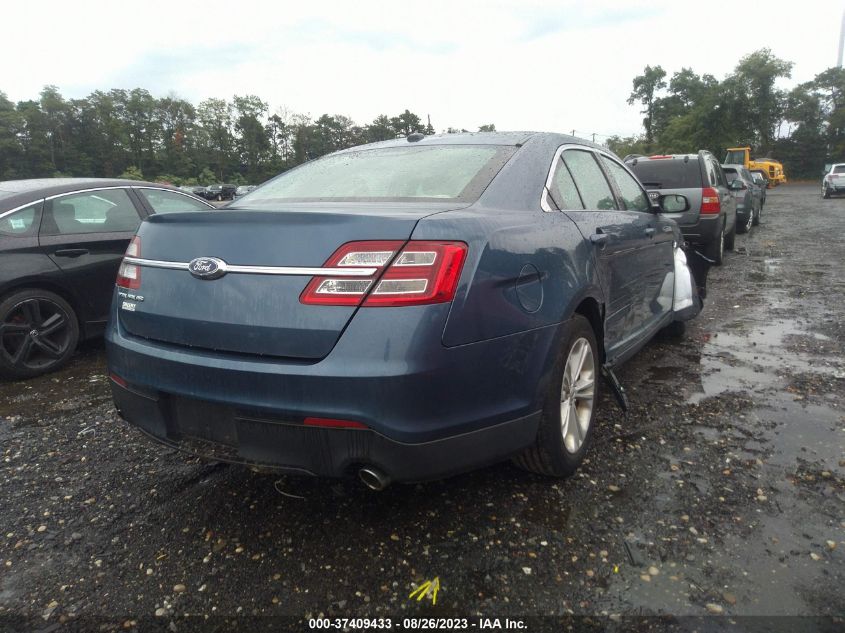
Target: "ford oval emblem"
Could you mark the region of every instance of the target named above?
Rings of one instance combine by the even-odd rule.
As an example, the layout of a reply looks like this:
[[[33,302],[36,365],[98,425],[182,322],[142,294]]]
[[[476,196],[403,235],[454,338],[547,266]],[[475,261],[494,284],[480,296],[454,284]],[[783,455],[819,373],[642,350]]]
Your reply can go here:
[[[200,257],[192,260],[188,265],[188,269],[191,274],[198,279],[209,280],[217,279],[226,274],[226,263],[220,259],[212,257]]]

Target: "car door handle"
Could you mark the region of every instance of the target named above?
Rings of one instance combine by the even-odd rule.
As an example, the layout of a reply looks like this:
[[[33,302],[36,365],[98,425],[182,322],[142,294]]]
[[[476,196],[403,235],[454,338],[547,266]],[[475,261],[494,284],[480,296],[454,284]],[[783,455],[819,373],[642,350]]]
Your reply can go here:
[[[644,234],[649,237],[653,237],[656,233],[656,229],[652,227],[649,227],[644,230]]]
[[[592,244],[599,245],[603,245],[609,240],[609,235],[604,233],[595,233],[590,236],[590,240]]]
[[[61,249],[54,252],[55,255],[59,257],[70,257],[72,258],[81,256],[89,253],[89,249],[79,248],[74,249]]]

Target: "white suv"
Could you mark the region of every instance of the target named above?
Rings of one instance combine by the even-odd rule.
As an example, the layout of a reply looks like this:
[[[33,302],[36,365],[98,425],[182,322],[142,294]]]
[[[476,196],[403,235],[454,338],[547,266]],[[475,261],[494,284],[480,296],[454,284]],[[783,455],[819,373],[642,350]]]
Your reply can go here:
[[[831,197],[834,194],[845,193],[845,163],[840,163],[836,164],[832,164],[823,179],[822,184],[822,197],[826,199]]]

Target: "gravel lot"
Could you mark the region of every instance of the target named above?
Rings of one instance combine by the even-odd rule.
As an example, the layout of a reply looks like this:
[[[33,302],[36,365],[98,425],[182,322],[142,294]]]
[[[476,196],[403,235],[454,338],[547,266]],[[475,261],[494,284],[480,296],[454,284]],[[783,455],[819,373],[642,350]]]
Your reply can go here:
[[[506,463],[444,481],[371,492],[355,481],[302,480],[200,461],[153,444],[116,417],[110,399],[101,342],[89,343],[63,372],[24,382],[0,384],[0,621],[30,620],[40,627],[75,619],[131,628],[133,620],[166,623],[182,615],[394,616],[667,615],[845,615],[845,234],[845,199],[821,200],[816,186],[788,185],[770,191],[761,226],[738,239],[724,266],[711,271],[707,306],[682,340],[659,337],[617,373],[633,404],[627,418],[605,395],[590,458],[577,476],[561,482],[532,476]],[[435,604],[407,599],[416,584],[437,577],[442,585]]]

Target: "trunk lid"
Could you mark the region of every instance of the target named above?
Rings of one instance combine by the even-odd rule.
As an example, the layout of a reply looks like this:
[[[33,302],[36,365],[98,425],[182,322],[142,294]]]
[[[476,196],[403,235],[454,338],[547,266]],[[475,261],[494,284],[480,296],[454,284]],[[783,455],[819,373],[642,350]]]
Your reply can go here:
[[[313,275],[275,275],[231,272],[213,280],[195,278],[189,271],[142,266],[139,289],[125,292],[144,298],[126,308],[123,296],[118,303],[118,317],[122,326],[132,335],[176,345],[243,354],[265,355],[313,361],[327,356],[356,310],[355,306],[303,305],[298,299]],[[233,209],[152,216],[139,227],[140,259],[184,263],[200,257],[218,258],[230,266],[299,267],[319,268],[341,245],[354,240],[408,240],[418,220],[431,214],[467,206],[463,203],[302,203],[289,204],[279,211]]]

